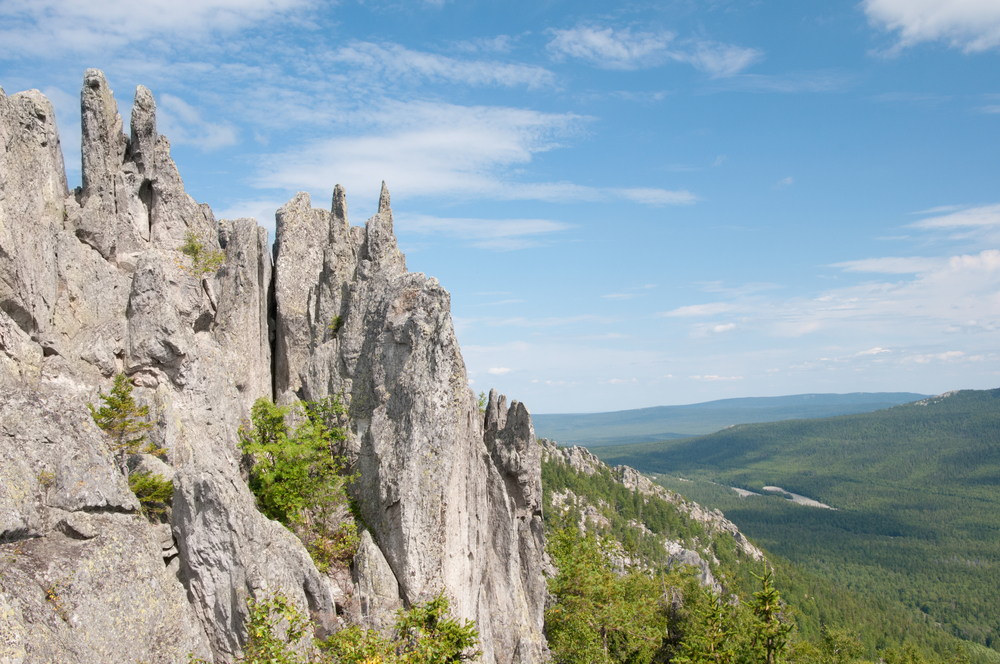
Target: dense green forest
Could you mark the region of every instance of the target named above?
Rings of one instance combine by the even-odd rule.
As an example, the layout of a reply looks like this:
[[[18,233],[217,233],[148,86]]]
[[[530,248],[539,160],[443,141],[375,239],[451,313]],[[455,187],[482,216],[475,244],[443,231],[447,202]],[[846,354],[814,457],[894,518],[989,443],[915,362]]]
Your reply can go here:
[[[935,642],[934,631],[965,639],[974,658],[1000,659],[1000,499],[1000,390],[958,392],[876,412],[823,419],[740,425],[706,436],[649,444],[591,449],[603,460],[661,474],[660,483],[710,507],[718,507],[758,544],[799,566],[802,571],[852,591],[862,607],[878,606],[888,611],[887,626],[902,618],[929,627],[921,638]],[[759,492],[770,484],[831,505],[833,510],[798,505],[777,496],[738,497],[729,486]]]

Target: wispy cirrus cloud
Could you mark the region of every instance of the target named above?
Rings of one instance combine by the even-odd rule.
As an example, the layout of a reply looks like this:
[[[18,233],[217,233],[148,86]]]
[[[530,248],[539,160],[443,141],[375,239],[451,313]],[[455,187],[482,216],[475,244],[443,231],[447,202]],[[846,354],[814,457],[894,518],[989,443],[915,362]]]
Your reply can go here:
[[[872,25],[897,35],[897,42],[887,53],[893,54],[922,42],[941,41],[966,53],[982,52],[1000,46],[1000,5],[994,0],[864,0],[862,6]]]
[[[693,204],[700,199],[690,191],[628,187],[595,187],[566,182],[525,182],[515,177],[514,171],[533,161],[534,155],[561,147],[564,141],[580,133],[590,118],[570,113],[562,114],[492,106],[468,107],[440,102],[382,100],[378,112],[361,111],[346,114],[349,124],[343,134],[263,158],[256,185],[263,188],[327,190],[332,182],[341,182],[349,190],[375,191],[383,179],[394,193],[409,196],[447,196],[510,200],[538,200],[559,202],[626,200],[653,206]]]
[[[141,2],[126,0],[99,0],[84,2],[73,0],[4,0],[0,5],[0,52],[10,57],[49,57],[66,53],[98,51],[105,53],[132,43],[167,38],[173,41],[196,42],[215,32],[232,32],[264,21],[287,20],[296,13],[317,6],[316,0],[148,0]]]
[[[483,60],[463,60],[428,52],[412,50],[395,43],[355,42],[328,55],[330,61],[346,65],[371,75],[391,80],[421,80],[453,82],[476,86],[498,86],[503,87],[526,86],[529,90],[553,85],[555,81],[553,73],[539,66]]]
[[[832,264],[831,267],[838,267],[848,272],[882,273],[889,274],[913,274],[927,272],[939,268],[945,263],[945,259],[918,257],[882,257],[841,262]]]
[[[538,246],[545,243],[548,235],[568,229],[571,225],[561,222],[543,219],[501,219],[445,218],[427,215],[398,214],[397,228],[404,233],[413,233],[423,235],[443,235],[466,241],[471,245],[481,248],[497,250],[511,250]]]
[[[763,58],[763,53],[756,49],[706,40],[676,42],[674,33],[667,31],[634,31],[630,28],[616,29],[608,27],[582,25],[573,28],[561,30],[549,30],[553,37],[546,48],[557,59],[563,59],[568,56],[586,61],[598,67],[607,69],[634,70],[655,67],[671,61],[686,63],[714,77],[732,76]]]
[[[159,97],[157,107],[157,130],[170,137],[172,143],[193,145],[205,152],[236,144],[239,140],[237,128],[227,122],[214,122],[203,119],[201,111],[180,98],[165,92]]]

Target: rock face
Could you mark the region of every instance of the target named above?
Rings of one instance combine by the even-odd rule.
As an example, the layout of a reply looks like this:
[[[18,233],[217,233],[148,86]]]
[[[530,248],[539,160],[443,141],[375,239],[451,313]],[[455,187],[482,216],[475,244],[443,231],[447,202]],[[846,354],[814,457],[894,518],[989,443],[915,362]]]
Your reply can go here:
[[[361,477],[352,486],[363,516],[399,587],[399,599],[406,604],[428,600],[444,589],[456,616],[476,621],[482,638],[483,662],[539,662],[546,650],[542,632],[545,588],[541,573],[542,549],[540,454],[527,409],[516,401],[500,417],[496,393],[491,394],[485,431],[450,321],[450,296],[433,278],[407,272],[394,238],[389,193],[383,184],[378,213],[366,222],[364,230],[348,226],[343,190],[336,188],[330,212],[312,209],[308,194],[300,194],[278,211],[275,249],[276,355],[275,389],[279,402],[339,396],[347,404],[352,430],[346,449]],[[325,248],[314,244],[315,237],[327,237]]]
[[[112,93],[100,71],[87,70],[82,93],[84,187],[68,192],[52,107],[37,90],[0,98],[0,245],[0,609],[0,661],[184,661],[189,652],[219,662],[233,661],[245,640],[246,596],[282,592],[315,617],[321,633],[335,628],[338,590],[318,571],[296,537],[260,514],[240,472],[237,432],[255,398],[271,395],[269,300],[272,286],[266,235],[251,219],[216,223],[208,207],[196,204],[185,192],[165,139],[155,133],[155,104],[149,90],[139,87],[133,107],[131,137],[126,139]],[[166,449],[175,489],[170,524],[155,528],[137,513],[138,504],[115,469],[85,407],[119,370],[131,376],[137,399],[149,405],[155,424],[149,438]],[[225,252],[220,270],[202,271],[179,249],[192,236],[209,252]]]
[[[394,236],[389,194],[383,184],[378,211],[362,228],[348,225],[345,191],[337,185],[329,211],[313,209],[308,194],[299,194],[278,211],[273,260],[265,230],[249,219],[216,221],[210,209],[188,197],[164,136],[157,135],[154,95],[141,85],[136,91],[128,137],[104,74],[87,69],[81,94],[83,187],[68,191],[52,105],[35,90],[0,99],[0,273],[0,661],[184,661],[188,652],[218,662],[233,662],[246,640],[246,598],[280,592],[312,616],[320,636],[342,625],[338,610],[377,627],[388,623],[393,609],[446,593],[456,616],[477,621],[485,664],[538,662],[545,660],[540,454],[526,407],[491,394],[484,428],[452,327],[449,294],[432,278],[408,272]],[[283,403],[337,396],[347,405],[350,434],[344,450],[361,477],[352,487],[367,526],[353,568],[353,598],[319,572],[294,534],[260,514],[242,476],[237,433],[259,396]],[[174,495],[168,524],[153,526],[142,517],[86,409],[122,370],[131,378],[136,398],[149,406],[154,425],[149,438],[168,452],[163,474],[173,477]],[[223,260],[218,270],[192,259],[192,246]]]

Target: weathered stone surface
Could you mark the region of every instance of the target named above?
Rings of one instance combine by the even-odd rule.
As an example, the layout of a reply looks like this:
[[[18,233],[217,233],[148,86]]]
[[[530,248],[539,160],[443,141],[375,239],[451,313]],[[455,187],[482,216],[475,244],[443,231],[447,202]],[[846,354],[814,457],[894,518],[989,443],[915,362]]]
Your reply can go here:
[[[387,629],[393,625],[396,611],[403,607],[398,582],[383,554],[368,531],[364,530],[361,534],[360,542],[351,567],[353,587],[353,596],[351,600],[352,616],[356,623],[367,629]]]
[[[64,215],[64,201],[68,192],[53,106],[39,91],[31,90],[6,97],[0,96],[0,193],[0,307],[26,334],[35,335],[48,330],[57,298],[57,281],[55,243]]]
[[[399,585],[400,598],[407,603],[425,601],[444,589],[456,616],[476,621],[482,640],[483,662],[537,662],[544,657],[541,505],[540,462],[527,410],[519,403],[497,418],[489,447],[450,319],[450,295],[432,278],[406,272],[405,259],[396,245],[389,194],[383,184],[378,213],[367,221],[364,231],[348,228],[343,190],[336,187],[330,213],[308,209],[309,198],[301,193],[278,213],[276,255],[276,393],[284,400],[341,395],[349,408],[351,432],[347,450],[360,475],[352,489],[373,537]],[[326,235],[327,245],[319,249],[308,238]]]
[[[185,597],[185,590],[164,563],[159,540],[152,526],[137,513],[138,503],[111,460],[103,436],[80,401],[51,392],[7,385],[0,406],[0,612],[5,614],[0,627],[0,661],[47,662],[173,662],[183,660],[190,653],[209,657],[208,642]]]
[[[15,618],[2,643],[21,644],[36,661],[183,661],[190,651],[218,662],[233,661],[245,639],[246,596],[280,592],[314,615],[322,630],[334,626],[338,590],[317,571],[300,543],[286,528],[261,516],[241,475],[237,432],[255,398],[271,395],[269,298],[271,261],[265,231],[246,219],[218,226],[209,208],[195,203],[185,192],[165,138],[156,135],[155,103],[149,90],[139,88],[133,108],[131,138],[125,137],[114,99],[101,71],[88,70],[82,94],[84,188],[68,196],[50,105],[37,91],[0,99],[0,135],[9,149],[0,152],[0,378],[0,411],[6,438],[25,448],[0,447],[0,528],[7,539],[32,538],[26,560],[74,580],[67,596],[93,635],[83,639],[40,597],[35,572],[4,579],[0,611]],[[168,471],[175,483],[171,528],[154,530],[136,512],[135,498],[93,445],[96,430],[85,408],[120,370],[130,374],[138,401],[149,404],[155,425],[148,436],[168,451]],[[225,265],[216,273],[199,274],[179,248],[192,232],[210,253],[226,243]],[[104,583],[120,585],[107,599],[118,604],[103,611],[88,594],[106,592]],[[17,616],[47,624],[42,633]]]
[[[266,229],[257,226],[252,218],[220,222],[220,237],[225,242],[226,262],[219,276],[218,307],[212,332],[218,343],[230,356],[229,368],[248,412],[258,397],[272,397],[271,360],[271,340],[273,324],[269,318],[268,305],[271,296],[272,268]]]

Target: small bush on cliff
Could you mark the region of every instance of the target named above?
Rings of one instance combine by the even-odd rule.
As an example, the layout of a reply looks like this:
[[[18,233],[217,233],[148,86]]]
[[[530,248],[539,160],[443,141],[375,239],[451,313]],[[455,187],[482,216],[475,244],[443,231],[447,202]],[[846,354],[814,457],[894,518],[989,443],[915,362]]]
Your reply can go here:
[[[375,662],[382,664],[451,664],[474,660],[482,653],[475,648],[478,644],[478,633],[471,621],[458,621],[450,616],[448,599],[442,593],[426,603],[417,604],[407,611],[399,611],[392,635],[386,635],[375,630],[366,630],[353,626],[336,633],[320,646],[325,652],[325,661],[338,664],[363,664]]]
[[[191,258],[192,264],[190,270],[196,277],[215,272],[225,263],[225,252],[218,250],[208,250],[205,242],[195,231],[189,230],[185,236],[185,241],[181,248],[181,252]]]
[[[294,408],[277,406],[265,398],[258,399],[251,410],[251,423],[240,430],[241,450],[253,459],[249,485],[257,499],[259,508],[265,515],[290,527],[303,541],[321,571],[326,571],[332,563],[344,564],[353,557],[359,538],[350,517],[345,485],[354,478],[343,476],[344,460],[334,452],[345,436],[344,430],[334,425],[345,410],[337,397],[321,401],[300,403]],[[290,415],[300,423],[291,432],[286,420]]]
[[[152,521],[158,520],[164,513],[173,493],[173,483],[160,475],[146,471],[130,472],[128,461],[130,456],[141,453],[164,457],[166,452],[148,440],[145,433],[153,426],[148,420],[149,408],[145,405],[139,406],[132,395],[132,384],[123,372],[115,376],[110,394],[99,393],[99,397],[103,403],[100,408],[87,404],[95,423],[106,433],[109,448],[120,471],[127,480],[130,488],[139,500],[142,513]]]
[[[172,500],[173,492],[173,483],[161,475],[147,471],[137,471],[130,474],[128,478],[130,488],[139,500],[142,513],[151,521],[157,521],[166,514],[166,509]]]

